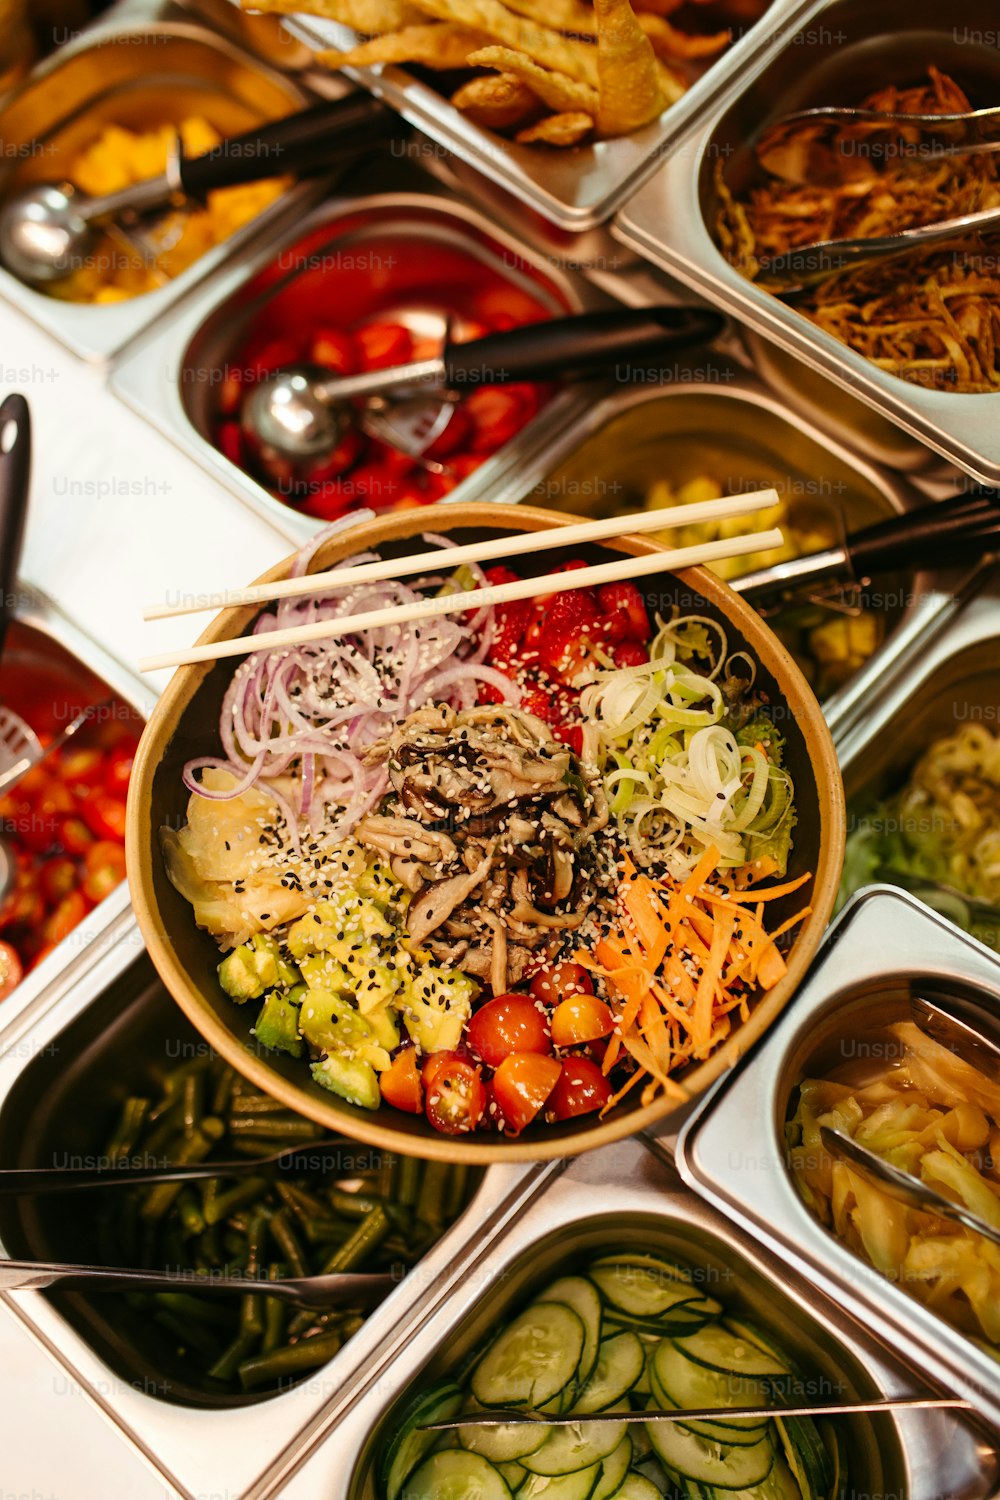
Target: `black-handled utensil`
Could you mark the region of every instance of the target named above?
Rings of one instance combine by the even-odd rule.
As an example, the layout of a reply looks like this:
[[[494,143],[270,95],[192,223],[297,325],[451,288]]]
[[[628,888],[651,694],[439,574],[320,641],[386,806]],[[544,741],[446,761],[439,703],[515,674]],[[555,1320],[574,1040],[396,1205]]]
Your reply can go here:
[[[657,372],[680,351],[713,341],[726,325],[723,316],[706,308],[654,307],[578,314],[525,326],[462,343],[447,342],[439,355],[399,366],[335,378],[320,366],[305,364],[287,367],[258,383],[249,393],[242,410],[242,427],[261,468],[276,481],[309,477],[309,470],[332,453],[357,415],[350,402],[384,397],[395,426],[434,434],[440,430],[439,413],[447,415],[450,397],[484,385],[563,378],[584,378],[619,367],[622,381],[634,379],[637,367]],[[404,432],[395,443],[403,452],[419,452],[419,441],[409,445]]]
[[[734,580],[731,586],[750,602],[758,606],[804,590],[833,583],[856,584],[874,576],[899,569],[941,568],[956,565],[1000,546],[1000,496],[988,494],[962,495],[931,503],[854,532],[840,545],[753,571]]]
[[[199,199],[212,190],[281,175],[315,175],[367,151],[390,135],[404,129],[397,116],[369,95],[350,95],[252,128],[200,156],[187,158],[178,152],[164,173],[105,196],[89,197],[67,184],[39,183],[16,195],[0,208],[0,263],[28,284],[44,284],[61,279],[85,263],[95,224],[126,214],[143,213],[170,203],[180,194]]]
[[[297,1278],[261,1279],[239,1276],[202,1274],[198,1272],[148,1270],[0,1259],[0,1291],[43,1290],[50,1288],[160,1292],[169,1290],[233,1295],[264,1294],[307,1307],[371,1307],[384,1299],[397,1283],[391,1273],[335,1273]]]
[[[31,423],[28,403],[22,395],[15,393],[6,397],[0,408],[0,657],[3,649],[9,624],[14,614],[14,599],[27,513],[31,463]]]
[[[328,1138],[291,1145],[262,1158],[244,1158],[173,1164],[147,1160],[141,1157],[89,1167],[16,1168],[0,1169],[0,1196],[41,1193],[59,1193],[76,1190],[248,1176],[270,1176],[340,1169],[342,1152],[350,1149],[349,1142],[340,1138]]]

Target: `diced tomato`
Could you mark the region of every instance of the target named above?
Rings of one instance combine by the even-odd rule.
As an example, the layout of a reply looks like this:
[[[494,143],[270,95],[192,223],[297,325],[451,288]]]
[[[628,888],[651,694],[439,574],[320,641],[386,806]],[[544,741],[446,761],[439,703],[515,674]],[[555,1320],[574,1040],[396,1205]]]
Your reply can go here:
[[[89,747],[75,747],[71,745],[62,752],[60,770],[63,781],[75,795],[84,794],[103,780],[105,775],[105,764],[103,755],[99,750]]]
[[[605,614],[612,615],[618,610],[624,611],[628,621],[628,638],[643,644],[649,639],[650,631],[649,621],[643,597],[635,585],[627,582],[620,582],[601,586],[598,591],[598,600],[601,608]]]
[[[233,464],[238,467],[243,467],[244,461],[244,446],[242,430],[240,424],[235,421],[228,421],[219,425],[216,436],[217,445],[225,457]]]
[[[493,453],[514,437],[524,424],[529,414],[519,395],[506,388],[488,386],[474,391],[463,401],[464,408],[473,425],[472,450],[477,453],[486,454]]]
[[[468,1042],[474,1053],[489,1066],[496,1068],[506,1057],[515,1052],[536,1053],[550,1053],[552,1049],[547,1018],[543,1010],[530,995],[509,993],[496,997],[480,1007],[473,1015],[467,1026]]]
[[[302,511],[324,521],[334,521],[346,512],[356,500],[351,488],[336,480],[325,484],[302,503]]]
[[[95,843],[87,850],[83,865],[83,878],[81,888],[88,901],[96,905],[114,890],[125,877],[126,871],[124,850],[119,843],[101,840]]]
[[[434,503],[450,493],[456,487],[457,481],[450,472],[439,473],[427,471],[420,477],[418,493],[422,503]]]
[[[530,989],[533,996],[549,1007],[557,1006],[566,998],[578,996],[592,996],[594,992],[590,974],[580,965],[567,959],[537,973],[532,980]]]
[[[114,796],[126,797],[138,743],[133,737],[121,742],[110,751],[104,778],[105,789]]]
[[[403,492],[403,481],[399,473],[387,464],[379,462],[367,462],[359,465],[351,473],[346,485],[354,503],[369,506],[377,510],[388,509],[398,501]]]
[[[482,1118],[486,1105],[486,1092],[479,1070],[463,1059],[451,1059],[437,1069],[426,1091],[426,1115],[433,1128],[449,1136],[473,1132]]]
[[[485,461],[485,455],[479,455],[471,454],[460,454],[449,458],[449,468],[456,479],[459,483],[478,469]]]
[[[259,381],[278,370],[301,361],[301,351],[297,342],[291,338],[279,337],[265,341],[253,349],[247,351],[247,366],[244,374],[253,382]]]
[[[597,1064],[584,1057],[568,1057],[563,1061],[561,1074],[549,1098],[546,1119],[560,1121],[601,1109],[612,1096],[612,1087]]]
[[[554,732],[555,736],[568,746],[577,757],[581,756],[583,751],[583,730],[581,725],[564,725],[555,727]]]
[[[641,665],[649,661],[649,654],[646,646],[630,640],[626,640],[612,648],[612,655],[616,665],[623,668]]]
[[[311,361],[325,367],[337,375],[353,374],[358,368],[358,351],[351,335],[339,329],[328,328],[321,330],[313,336],[310,352]]]
[[[357,431],[349,427],[323,464],[310,468],[310,484],[321,485],[327,482],[342,477],[362,455],[363,442]]]
[[[242,369],[226,366],[222,382],[220,386],[218,406],[221,413],[226,416],[233,416],[238,412],[242,402],[243,388]]]
[[[72,856],[82,856],[94,841],[94,837],[87,825],[80,816],[75,814],[64,818],[60,822],[58,833],[58,842],[66,853]]]
[[[55,906],[73,890],[77,883],[77,868],[73,860],[66,857],[58,857],[48,860],[43,866],[38,877],[41,893],[49,906]]]
[[[0,942],[0,1000],[5,999],[16,987],[20,982],[23,976],[23,966],[16,950],[9,944],[5,942]]]
[[[383,369],[405,363],[411,359],[413,346],[410,331],[402,324],[386,322],[372,322],[356,330],[354,336],[363,369]]]
[[[84,801],[81,807],[82,815],[87,826],[97,839],[106,839],[123,843],[125,838],[126,814],[126,803],[124,799],[107,793],[97,793]]]
[[[422,1114],[424,1107],[423,1089],[415,1048],[407,1047],[394,1058],[388,1070],[379,1075],[382,1096],[392,1106],[402,1111],[414,1114]]]
[[[426,457],[436,460],[441,460],[463,448],[472,435],[472,420],[462,405],[455,405],[447,425],[426,450]]]
[[[551,1056],[537,1053],[515,1052],[504,1058],[497,1069],[493,1081],[493,1089],[496,1102],[510,1131],[517,1135],[538,1115],[556,1086],[561,1075],[562,1064]]]
[[[75,890],[63,899],[43,924],[42,933],[45,943],[58,944],[76,927],[86,914],[88,909],[87,901],[81,891]]]
[[[612,1014],[607,1005],[595,995],[582,994],[562,1000],[553,1013],[551,1023],[551,1032],[553,1043],[560,1048],[584,1044],[608,1035],[612,1032],[614,1025]]]

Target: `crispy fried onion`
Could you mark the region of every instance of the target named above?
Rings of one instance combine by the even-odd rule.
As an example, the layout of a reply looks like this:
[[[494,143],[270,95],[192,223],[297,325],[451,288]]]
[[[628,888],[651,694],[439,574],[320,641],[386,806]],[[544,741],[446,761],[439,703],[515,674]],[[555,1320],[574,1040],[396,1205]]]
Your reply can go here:
[[[496,994],[517,983],[532,964],[535,952],[583,922],[596,893],[591,873],[594,836],[608,821],[608,806],[600,780],[589,775],[567,746],[553,737],[547,725],[525,712],[500,705],[479,707],[457,713],[445,708],[416,712],[366,754],[371,764],[385,764],[392,789],[379,811],[363,818],[356,828],[357,840],[390,861],[392,872],[414,894],[407,911],[407,935],[441,962],[450,962],[491,983]]]

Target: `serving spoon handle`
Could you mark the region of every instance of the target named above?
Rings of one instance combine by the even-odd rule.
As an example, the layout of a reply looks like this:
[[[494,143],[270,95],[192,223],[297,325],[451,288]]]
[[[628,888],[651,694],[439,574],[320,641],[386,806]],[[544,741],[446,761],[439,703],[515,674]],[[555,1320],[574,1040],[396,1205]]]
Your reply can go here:
[[[195,1272],[132,1269],[25,1260],[0,1260],[0,1291],[44,1290],[56,1287],[66,1290],[163,1291],[193,1291],[244,1295],[263,1294],[308,1307],[370,1307],[381,1301],[397,1282],[391,1273],[338,1273],[297,1278],[262,1279]]]

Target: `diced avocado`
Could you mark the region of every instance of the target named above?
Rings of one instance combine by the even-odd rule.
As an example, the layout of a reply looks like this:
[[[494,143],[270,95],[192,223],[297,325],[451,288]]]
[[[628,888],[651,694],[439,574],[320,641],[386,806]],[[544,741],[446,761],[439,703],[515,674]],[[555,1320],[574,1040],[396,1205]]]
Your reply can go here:
[[[384,904],[352,891],[346,891],[318,904],[316,910],[297,920],[289,930],[288,946],[294,957],[300,960],[312,953],[327,952],[342,960],[360,941],[383,938],[390,939],[397,935],[397,927],[385,913]]]
[[[305,1051],[305,1044],[299,1032],[299,1006],[288,996],[275,989],[267,996],[254,1027],[254,1036],[261,1045],[268,1048],[287,1052],[294,1057],[301,1057]]]
[[[218,966],[219,981],[226,993],[239,1004],[261,997],[267,987],[261,978],[257,966],[257,954],[249,944],[242,944],[230,953]]]
[[[369,867],[354,883],[354,889],[361,896],[373,899],[383,904],[396,900],[403,894],[403,888],[392,874],[388,866],[383,864],[376,864]]]
[[[406,954],[398,953],[387,963],[366,944],[360,952],[348,952],[342,959],[331,953],[318,953],[302,960],[301,966],[302,976],[311,987],[352,996],[359,1010],[364,1014],[391,1001],[405,982],[409,960]]]
[[[317,953],[304,958],[299,965],[303,981],[311,988],[319,990],[328,990],[336,993],[353,991],[353,982],[350,975],[344,966],[329,953]]]
[[[396,1003],[403,1017],[408,1034],[423,1052],[458,1049],[464,1027],[471,1013],[471,1003],[479,988],[475,981],[464,974],[426,966],[413,977]]]
[[[371,1065],[358,1058],[352,1058],[338,1050],[328,1054],[312,1064],[311,1073],[316,1082],[353,1104],[366,1109],[377,1109],[382,1101],[377,1077]]]
[[[391,1060],[387,1051],[366,1019],[348,1002],[329,991],[311,989],[306,991],[299,1014],[299,1029],[311,1046],[320,1051],[336,1050],[345,1052],[364,1060],[377,1071],[383,1071],[389,1067]]]
[[[366,1013],[365,1019],[370,1027],[379,1046],[390,1052],[399,1046],[401,1040],[399,1027],[394,1010],[388,1005],[382,1005]]]
[[[256,956],[255,961],[258,973],[266,989],[279,986],[289,987],[300,982],[300,976],[295,966],[283,958],[280,946],[274,937],[263,933],[257,933],[251,940],[251,945]]]

